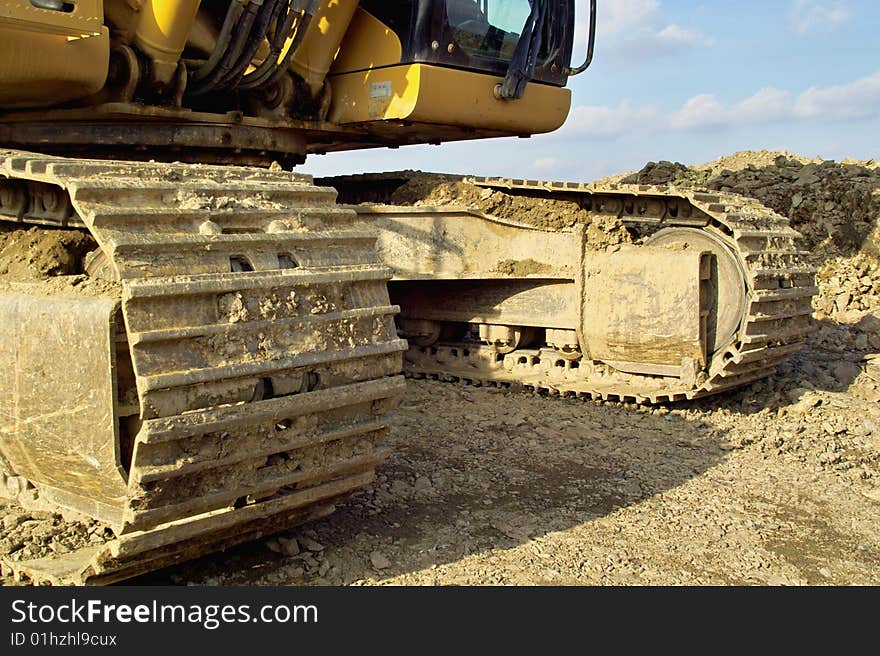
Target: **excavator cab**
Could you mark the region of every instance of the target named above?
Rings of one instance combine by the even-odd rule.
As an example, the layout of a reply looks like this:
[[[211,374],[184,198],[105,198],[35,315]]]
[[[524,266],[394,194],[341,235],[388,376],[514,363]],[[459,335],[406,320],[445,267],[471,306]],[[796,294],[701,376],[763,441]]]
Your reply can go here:
[[[401,135],[399,120],[448,134],[464,129],[480,132],[479,136],[526,135],[556,130],[566,120],[570,107],[570,92],[564,88],[570,74],[575,25],[573,0],[426,0],[402,1],[364,0],[357,11],[329,78],[335,93],[329,120],[342,126],[392,120],[395,134]]]
[[[380,0],[362,2],[362,8],[389,26],[402,41],[402,60],[411,63],[429,63],[458,69],[503,76],[509,71],[522,35],[538,37],[534,70],[530,72],[530,80],[564,87],[572,53],[574,4],[572,0],[556,0],[552,2],[537,3],[526,0],[422,0],[415,2],[385,2]],[[547,5],[544,15],[540,15],[540,5]],[[533,6],[539,8],[533,19]]]

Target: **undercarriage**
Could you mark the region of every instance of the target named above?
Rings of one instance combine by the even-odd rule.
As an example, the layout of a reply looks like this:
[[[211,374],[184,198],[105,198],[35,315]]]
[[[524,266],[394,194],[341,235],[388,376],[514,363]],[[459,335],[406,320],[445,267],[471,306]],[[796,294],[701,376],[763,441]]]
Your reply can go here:
[[[477,207],[352,205],[364,228],[378,229],[380,256],[396,273],[390,285],[392,300],[403,308],[397,324],[411,343],[404,361],[408,375],[503,385],[518,385],[555,394],[652,404],[691,399],[739,387],[771,374],[775,366],[800,348],[810,328],[811,298],[816,293],[814,269],[803,265],[789,221],[754,201],[734,195],[626,185],[599,187],[581,184],[499,179],[467,179],[457,182],[483,192],[477,198],[496,194],[553,212],[552,202],[569,204],[579,216],[572,226],[559,230],[486,214]],[[382,174],[322,180],[338,188],[346,201],[383,200],[405,181],[407,174]]]

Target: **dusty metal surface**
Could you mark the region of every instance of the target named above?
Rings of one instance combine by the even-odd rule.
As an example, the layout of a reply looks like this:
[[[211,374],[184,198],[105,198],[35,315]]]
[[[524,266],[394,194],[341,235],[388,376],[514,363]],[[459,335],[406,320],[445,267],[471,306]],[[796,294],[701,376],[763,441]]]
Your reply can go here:
[[[0,293],[0,310],[5,338],[0,346],[0,367],[9,374],[0,377],[0,449],[15,472],[31,481],[41,481],[48,497],[69,496],[84,513],[109,523],[120,523],[127,488],[126,475],[122,468],[116,408],[115,337],[115,318],[119,305],[117,298],[66,298],[47,294],[37,285],[14,285],[12,291]]]
[[[708,277],[707,256],[701,251],[675,251],[658,248],[625,247],[610,253],[591,253],[586,257],[583,290],[583,321],[581,326],[585,358],[610,364],[617,369],[634,373],[662,373],[665,367],[677,371],[686,360],[705,367],[705,331],[701,293],[704,280]]]
[[[543,327],[576,330],[579,322],[580,306],[574,281],[558,281],[538,279],[523,280],[494,280],[488,285],[485,280],[396,282],[391,284],[394,302],[402,307],[401,318],[464,323]]]
[[[645,246],[697,250],[712,255],[708,263],[711,269],[707,274],[702,296],[706,314],[706,350],[711,354],[730,343],[739,328],[746,305],[747,290],[743,283],[745,277],[743,265],[737,257],[735,245],[721,231],[684,227],[663,228],[646,240]]]
[[[138,399],[132,417],[115,407],[121,443],[131,442],[129,460],[121,462],[128,475],[112,526],[118,537],[104,552],[76,564],[77,575],[52,574],[45,564],[15,563],[16,573],[49,580],[79,582],[112,580],[264,533],[283,529],[286,521],[299,521],[371,479],[385,452],[381,445],[387,429],[386,416],[402,386],[400,353],[406,344],[396,336],[386,285],[390,272],[376,260],[373,236],[346,229],[352,214],[335,208],[333,190],[314,187],[305,176],[256,169],[71,160],[4,151],[0,173],[6,177],[54,184],[67,190],[77,213],[99,243],[106,263],[98,268],[121,283],[121,302]],[[17,417],[3,432],[15,434],[19,450],[34,458],[47,425],[39,425],[47,410],[35,403],[15,416],[7,396],[0,415]],[[32,370],[29,375],[58,388],[54,398],[60,403],[77,389],[55,375]],[[110,354],[96,359],[105,415]],[[58,501],[88,515],[94,510],[67,493]],[[21,322],[29,309],[11,309],[3,323]],[[54,481],[33,469],[36,488],[52,488]],[[89,348],[109,350],[106,327]],[[22,421],[38,427],[29,436],[14,432]],[[65,326],[73,334],[86,318],[77,316]],[[80,343],[87,338],[79,333],[70,341]],[[50,347],[63,353],[63,343]]]
[[[357,212],[358,224],[362,229],[378,233],[377,246],[382,259],[393,271],[395,281],[426,280],[502,279],[511,277],[511,268],[516,267],[515,276],[549,280],[573,280],[576,276],[583,246],[583,233],[577,230],[555,233],[544,231],[524,223],[505,220],[468,208],[439,208],[365,204],[344,206]]]
[[[476,130],[466,127],[383,121],[343,126],[327,122],[245,116],[239,112],[215,113],[126,102],[110,102],[83,108],[52,108],[37,112],[24,110],[0,113],[0,142],[7,147],[50,152],[61,155],[94,157],[99,156],[141,160],[152,159],[207,163],[269,166],[274,160],[290,165],[303,163],[305,155],[371,148],[510,136],[499,130]]]
[[[400,252],[421,252],[421,257],[399,268],[391,285],[392,299],[402,306],[402,315],[421,332],[405,356],[409,375],[504,385],[517,384],[554,393],[643,402],[662,402],[698,397],[744,385],[769,375],[780,362],[799,349],[810,329],[811,299],[816,292],[814,270],[802,264],[796,241],[798,235],[783,218],[758,203],[730,194],[710,194],[658,187],[621,185],[598,188],[583,184],[501,179],[470,179],[467,184],[535,201],[568,200],[594,219],[613,218],[648,237],[624,256],[619,245],[591,250],[578,236],[578,230],[549,231],[516,225],[452,203],[441,208],[417,207],[383,209],[374,205],[356,206],[363,225],[380,229],[381,253],[393,267]],[[406,182],[406,172],[329,179],[349,202],[374,188],[381,199]],[[532,341],[521,341],[513,351],[459,329],[443,332],[442,327],[464,324],[498,326],[543,328]],[[481,250],[465,246],[469,233],[478,241],[495,230],[520,234],[485,242]],[[455,217],[470,213],[471,220],[460,234],[453,229]],[[414,277],[431,278],[430,267],[436,267],[435,278],[427,282],[409,280]],[[584,283],[584,273],[595,277],[592,285]],[[502,268],[493,264],[504,260],[513,264]],[[585,288],[592,294],[581,304]]]

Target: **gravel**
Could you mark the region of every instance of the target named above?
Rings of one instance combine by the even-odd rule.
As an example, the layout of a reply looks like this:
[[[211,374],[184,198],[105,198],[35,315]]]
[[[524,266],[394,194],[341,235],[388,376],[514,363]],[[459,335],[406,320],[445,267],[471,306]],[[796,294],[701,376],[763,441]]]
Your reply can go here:
[[[358,493],[332,516],[308,528],[325,548],[310,559],[283,557],[256,543],[141,578],[143,583],[206,583],[275,585],[666,584],[878,584],[880,544],[880,409],[858,397],[859,382],[850,393],[835,392],[784,373],[767,382],[717,400],[657,408],[592,403],[426,381],[411,381],[391,434],[392,455],[374,485]]]

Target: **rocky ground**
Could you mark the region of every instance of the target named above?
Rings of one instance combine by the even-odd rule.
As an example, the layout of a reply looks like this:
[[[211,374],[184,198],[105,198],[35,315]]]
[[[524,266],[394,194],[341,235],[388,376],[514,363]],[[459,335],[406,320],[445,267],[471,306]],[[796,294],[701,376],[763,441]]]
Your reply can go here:
[[[807,258],[819,268],[820,295],[814,300],[816,329],[807,347],[770,379],[721,397],[657,408],[553,398],[506,390],[411,380],[389,439],[394,454],[380,470],[379,480],[323,521],[265,540],[146,576],[133,583],[158,584],[880,584],[880,318],[880,170],[875,162],[821,162],[782,153],[740,153],[697,168],[662,162],[615,179],[627,182],[666,183],[732,191],[755,197],[782,214],[804,233]],[[7,504],[0,507],[3,524],[0,552],[13,558],[32,557],[107,538],[99,526],[46,513],[29,514]]]
[[[742,391],[719,402],[658,409],[606,405],[421,381],[411,383],[390,440],[395,455],[383,468],[380,480],[325,521],[271,540],[145,577],[138,582],[168,584],[752,584],[880,584],[880,487],[876,476],[880,446],[880,416],[876,404],[826,389],[805,390],[809,381],[777,379],[759,389]]]

